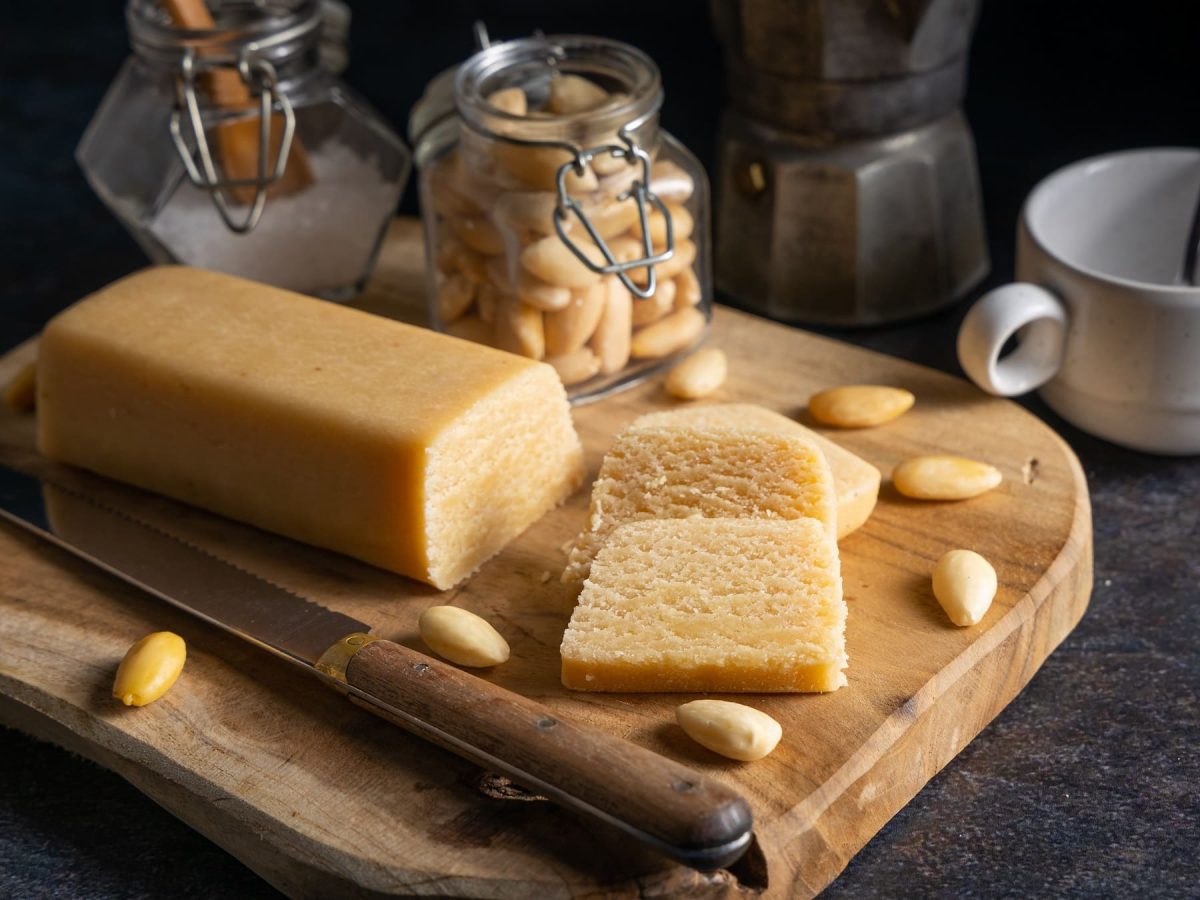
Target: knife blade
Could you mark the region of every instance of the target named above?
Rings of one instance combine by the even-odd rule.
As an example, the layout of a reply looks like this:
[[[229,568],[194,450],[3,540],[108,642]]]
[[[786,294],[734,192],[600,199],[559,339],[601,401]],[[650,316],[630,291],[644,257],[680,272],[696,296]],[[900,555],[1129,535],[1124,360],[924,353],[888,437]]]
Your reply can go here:
[[[105,478],[8,447],[0,449],[0,515],[162,600],[302,668],[377,715],[482,766],[505,775],[565,807],[612,825],[680,863],[704,870],[732,865],[752,842],[752,817],[748,803],[732,789],[686,766],[600,730],[563,720],[547,707],[404,646],[371,635],[369,625],[288,590],[220,558],[156,525],[154,511],[174,503]]]

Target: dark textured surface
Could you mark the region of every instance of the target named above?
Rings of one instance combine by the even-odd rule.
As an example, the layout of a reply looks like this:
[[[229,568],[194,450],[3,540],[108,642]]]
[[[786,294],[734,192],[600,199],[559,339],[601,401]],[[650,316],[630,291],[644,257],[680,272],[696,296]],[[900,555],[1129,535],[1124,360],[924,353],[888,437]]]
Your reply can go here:
[[[1200,692],[1200,459],[1155,459],[1081,435],[1031,400],[1029,404],[1069,440],[1083,462],[1092,492],[1095,538],[1095,588],[1089,612],[1022,694],[855,858],[827,896],[1200,896],[1200,719],[1197,697]],[[987,3],[975,44],[967,110],[978,140],[994,263],[993,284],[1011,272],[1012,233],[1021,198],[1043,174],[1074,158],[1127,146],[1200,143],[1200,58],[1194,50],[1200,19],[1191,4],[1151,2],[1116,7],[1080,2],[993,2]],[[73,147],[126,50],[118,4],[108,4],[28,3],[5,11],[0,49],[0,350],[34,333],[53,311],[144,262],[138,250],[91,195],[71,158]],[[249,897],[274,894],[261,880],[116,777],[96,766],[12,732],[0,731],[0,897]],[[721,77],[702,4],[614,3],[571,9],[547,3],[439,3],[436,14],[412,3],[357,3],[350,81],[400,127],[426,77],[467,50],[466,22],[482,14],[500,35],[544,28],[612,34],[638,43],[661,61],[668,93],[666,124],[710,161]],[[899,328],[841,334],[842,338],[956,373],[953,338],[964,304],[939,316]]]

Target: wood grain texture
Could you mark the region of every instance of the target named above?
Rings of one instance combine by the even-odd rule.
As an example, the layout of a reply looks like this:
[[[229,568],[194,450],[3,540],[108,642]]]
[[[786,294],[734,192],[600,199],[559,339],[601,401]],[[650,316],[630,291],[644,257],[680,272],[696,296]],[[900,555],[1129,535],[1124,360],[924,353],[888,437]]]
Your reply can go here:
[[[461,605],[489,618],[512,645],[512,659],[485,676],[495,683],[696,768],[738,790],[754,808],[758,848],[736,871],[700,875],[545,802],[504,800],[480,786],[480,770],[369,715],[288,666],[152,600],[13,527],[0,527],[0,720],[89,756],[112,769],[291,895],[319,897],[344,889],[368,896],[567,897],[581,895],[741,896],[765,888],[767,896],[809,896],[828,884],[866,841],[1013,698],[1083,614],[1091,586],[1091,522],[1085,479],[1073,454],[1053,432],[1020,408],[944,374],[719,308],[711,340],[730,355],[730,378],[715,400],[756,402],[799,418],[810,393],[838,383],[876,382],[907,387],[919,398],[912,412],[881,428],[832,435],[883,470],[885,482],[874,517],[841,544],[848,623],[849,686],[830,695],[741,697],[783,722],[785,738],[772,756],[750,765],[723,760],[689,741],[673,722],[673,706],[694,695],[575,695],[559,685],[558,645],[578,589],[558,582],[563,546],[585,521],[587,490],[535,525],[465,585],[442,593],[386,572],[195,511],[162,506],[173,530],[282,584],[375,625],[378,635],[418,649],[417,616],[440,602]],[[949,451],[983,459],[1000,468],[1006,480],[996,491],[963,503],[922,503],[901,498],[885,479],[904,456]],[[189,643],[188,666],[172,691],[150,707],[126,710],[109,697],[112,676],[127,645],[148,631],[167,628],[182,634]],[[931,594],[929,571],[942,552],[968,546],[994,562],[1001,584],[995,603],[981,624],[965,630],[950,625]],[[398,224],[363,306],[409,318],[422,285],[414,226]],[[658,377],[631,391],[575,411],[593,477],[614,431],[642,412],[671,406]],[[0,441],[31,446],[33,417],[0,412]],[[35,351],[28,345],[0,360],[2,381]]]

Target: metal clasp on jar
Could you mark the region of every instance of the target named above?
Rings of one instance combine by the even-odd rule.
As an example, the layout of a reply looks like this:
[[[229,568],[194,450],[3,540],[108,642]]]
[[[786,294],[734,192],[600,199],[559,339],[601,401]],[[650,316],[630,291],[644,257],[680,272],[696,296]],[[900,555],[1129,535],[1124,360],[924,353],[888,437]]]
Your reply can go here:
[[[670,259],[675,253],[674,232],[672,218],[662,200],[649,189],[651,166],[650,156],[630,134],[629,124],[617,133],[624,145],[604,145],[574,152],[576,158],[563,164],[557,172],[557,204],[553,215],[555,229],[560,239],[577,258],[592,271],[603,274],[615,274],[626,288],[636,296],[645,299],[654,295],[657,287],[654,266]],[[609,154],[617,158],[624,158],[632,165],[641,164],[641,178],[634,180],[630,187],[617,196],[618,201],[635,198],[641,229],[644,257],[624,262],[617,260],[605,241],[598,233],[579,203],[568,194],[565,179],[571,170],[582,175],[593,158],[602,154]],[[596,264],[570,237],[565,226],[568,213],[573,214],[583,226],[590,238],[605,260],[605,265]],[[657,208],[664,219],[666,230],[664,251],[655,254],[648,223],[647,202]],[[646,287],[640,287],[629,277],[629,270],[645,268],[648,273]]]
[[[220,68],[223,64],[198,60],[194,49],[189,48],[184,54],[177,82],[179,105],[172,113],[169,125],[171,137],[191,183],[209,193],[216,208],[226,226],[236,233],[248,233],[260,222],[265,205],[268,187],[279,180],[285,173],[295,131],[295,114],[289,99],[278,91],[276,70],[271,63],[262,59],[252,59],[248,48],[240,54],[236,68],[242,80],[252,93],[257,85],[259,96],[259,131],[256,176],[251,178],[229,178],[220,172],[207,138],[196,90],[197,70]],[[223,190],[254,187],[254,196],[248,214],[240,221],[235,221]],[[283,128],[277,157],[272,167],[269,161],[272,119],[276,106],[283,119]],[[189,148],[182,125],[183,115],[180,107],[185,108],[195,150]],[[200,157],[199,168],[193,155]]]

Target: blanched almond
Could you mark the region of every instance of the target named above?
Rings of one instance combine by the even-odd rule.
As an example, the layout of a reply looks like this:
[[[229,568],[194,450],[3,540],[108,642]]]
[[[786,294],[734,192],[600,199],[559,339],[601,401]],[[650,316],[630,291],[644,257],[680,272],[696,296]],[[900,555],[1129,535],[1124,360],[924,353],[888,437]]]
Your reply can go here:
[[[495,323],[498,301],[503,292],[490,283],[484,283],[478,287],[476,297],[476,309],[481,320],[490,325]]]
[[[553,219],[553,215],[557,202],[556,193],[549,191],[509,191],[499,195],[493,208],[493,219],[501,226],[516,231],[530,231],[544,236],[556,234]]]
[[[557,187],[557,174],[562,165],[573,160],[572,155],[565,150],[552,147],[529,147],[497,141],[492,149],[496,159],[504,169],[527,187],[545,191],[555,191]],[[581,175],[573,169],[566,174],[565,183],[570,194],[585,194],[596,190],[598,183],[596,173],[588,166]]]
[[[119,666],[114,680],[112,695],[126,706],[143,706],[160,698],[174,685],[183,669],[186,659],[186,644],[178,634],[163,631],[149,634],[131,646]]]
[[[497,109],[510,115],[525,116],[528,111],[527,97],[524,91],[519,87],[510,87],[493,92],[487,99],[488,104]]]
[[[635,181],[639,180],[641,175],[641,168],[640,164],[629,165],[622,158],[620,166],[610,164],[604,166],[605,171],[599,179],[597,191],[611,197],[615,197],[629,190]],[[593,167],[598,173],[600,171],[593,160]],[[605,159],[614,160],[614,157],[609,156]]]
[[[572,291],[571,301],[564,309],[545,314],[545,329],[546,349],[547,355],[558,356],[570,353],[584,346],[592,336],[604,311],[608,293],[607,286],[603,282]]]
[[[438,317],[441,322],[448,323],[460,317],[470,308],[476,293],[476,285],[469,280],[465,275],[456,272],[443,278],[438,287],[436,296]]]
[[[481,210],[479,205],[466,187],[466,180],[459,153],[450,153],[430,165],[426,182],[427,192],[435,211],[444,218],[479,216]]]
[[[608,92],[588,79],[572,74],[561,74],[550,81],[546,110],[555,115],[568,115],[594,109],[606,103],[609,98]]]
[[[682,270],[675,278],[676,289],[675,302],[675,307],[680,308],[697,305],[702,298],[702,289],[698,278],[693,268],[689,267]]]
[[[627,235],[622,235],[607,241],[607,245],[616,262],[629,262],[640,259],[645,258],[647,254],[641,241]],[[627,270],[626,274],[633,283],[641,285],[646,283],[646,271],[645,267]]]
[[[439,270],[448,274],[458,272],[477,284],[485,280],[485,257],[469,248],[451,234],[439,238],[438,250],[436,264]]]
[[[613,175],[627,170],[641,168],[630,163],[625,156],[618,156],[608,153],[602,153],[593,157],[591,165],[600,176],[603,189],[605,177]],[[609,100],[601,108],[610,108],[628,101],[628,95],[621,93],[610,94]],[[621,146],[622,143],[616,134],[608,134],[597,140],[595,145],[616,146]]]
[[[999,470],[990,465],[966,458],[948,455],[931,455],[911,458],[900,463],[893,471],[892,480],[897,491],[910,498],[928,500],[960,500],[975,497],[998,486],[1003,480]]]
[[[606,239],[620,235],[634,227],[638,220],[637,202],[631,198],[619,201],[611,200],[599,205],[584,205],[584,212],[600,237]]]
[[[634,300],[632,314],[632,321],[635,326],[646,325],[659,320],[670,312],[674,308],[676,293],[675,281],[670,279],[661,279],[656,281],[656,291],[648,298],[639,297]]]
[[[521,253],[520,262],[529,273],[547,283],[572,288],[583,288],[598,284],[601,279],[601,274],[590,269],[567,247],[556,234],[531,243]],[[594,244],[588,242],[579,244],[586,256],[598,266],[605,265],[603,256]]]
[[[673,396],[682,399],[699,399],[710,395],[721,387],[727,377],[727,359],[725,353],[717,347],[707,347],[699,350],[674,367],[668,374],[665,384],[666,391]]]
[[[677,239],[673,255],[665,261],[654,266],[657,279],[663,280],[672,279],[686,268],[690,268],[694,263],[696,255],[696,246],[691,240],[685,239],[681,240]],[[643,285],[647,283],[646,268],[631,271],[631,277],[634,282]],[[655,248],[655,253],[661,252],[663,248]]]
[[[600,361],[600,371],[605,374],[611,374],[623,368],[629,360],[631,347],[632,313],[632,295],[616,276],[605,277],[604,284],[606,292],[605,306],[601,318],[591,339],[591,346]]]
[[[534,359],[543,359],[546,351],[543,313],[539,310],[522,303],[514,297],[502,295],[497,300],[494,325],[496,336],[496,347]]]
[[[741,761],[753,761],[763,758],[773,751],[783,735],[780,723],[765,713],[740,703],[711,699],[701,699],[680,705],[676,711],[677,722],[689,737],[708,749],[729,758]]]
[[[958,549],[946,553],[937,561],[932,574],[932,588],[935,596],[952,622],[959,626],[971,626],[981,621],[991,604],[997,591],[998,581],[995,570],[985,558],[974,551]]]
[[[538,309],[550,312],[564,309],[571,301],[571,289],[546,283],[523,271],[519,276],[515,289],[517,298],[523,302]]]
[[[544,311],[554,311],[565,308],[570,301],[571,295],[571,288],[549,284],[533,276],[520,265],[519,260],[510,260],[505,256],[490,258],[486,268],[489,281],[502,293],[511,294],[524,303]]]
[[[674,162],[667,160],[659,160],[652,165],[651,173],[650,190],[662,199],[680,203],[689,199],[694,192],[695,186],[692,176]]]
[[[692,344],[704,331],[706,318],[699,310],[690,307],[673,312],[656,322],[634,332],[631,348],[631,355],[636,359],[657,358],[667,356]]]
[[[564,355],[546,357],[545,361],[554,367],[564,385],[572,385],[585,381],[598,373],[601,365],[599,357],[589,348],[585,346]]]
[[[508,660],[510,656],[510,649],[506,641],[489,622],[477,615],[461,608],[448,606],[435,606],[427,609],[420,616],[418,625],[421,638],[435,653],[452,662],[468,667],[487,667],[497,665]]]
[[[646,255],[643,245],[639,240],[627,235],[622,235],[607,241],[607,245],[614,258],[618,262],[627,262],[642,258]]]
[[[828,389],[815,394],[810,398],[808,406],[810,414],[821,424],[844,428],[859,428],[876,426],[897,418],[913,406],[915,398],[911,392],[900,388],[878,385],[847,385]]]
[[[673,227],[673,238],[677,243],[690,237],[694,226],[693,218],[685,207],[675,204],[666,204]],[[656,208],[651,208],[647,214],[647,223],[653,247],[664,247],[666,243],[666,222],[662,213]],[[640,240],[643,236],[640,218],[635,218],[631,228],[632,235]]]
[[[461,218],[456,217],[449,220],[453,232],[468,248],[486,256],[492,256],[505,252],[505,241],[503,236],[494,224],[486,218],[481,217]]]

